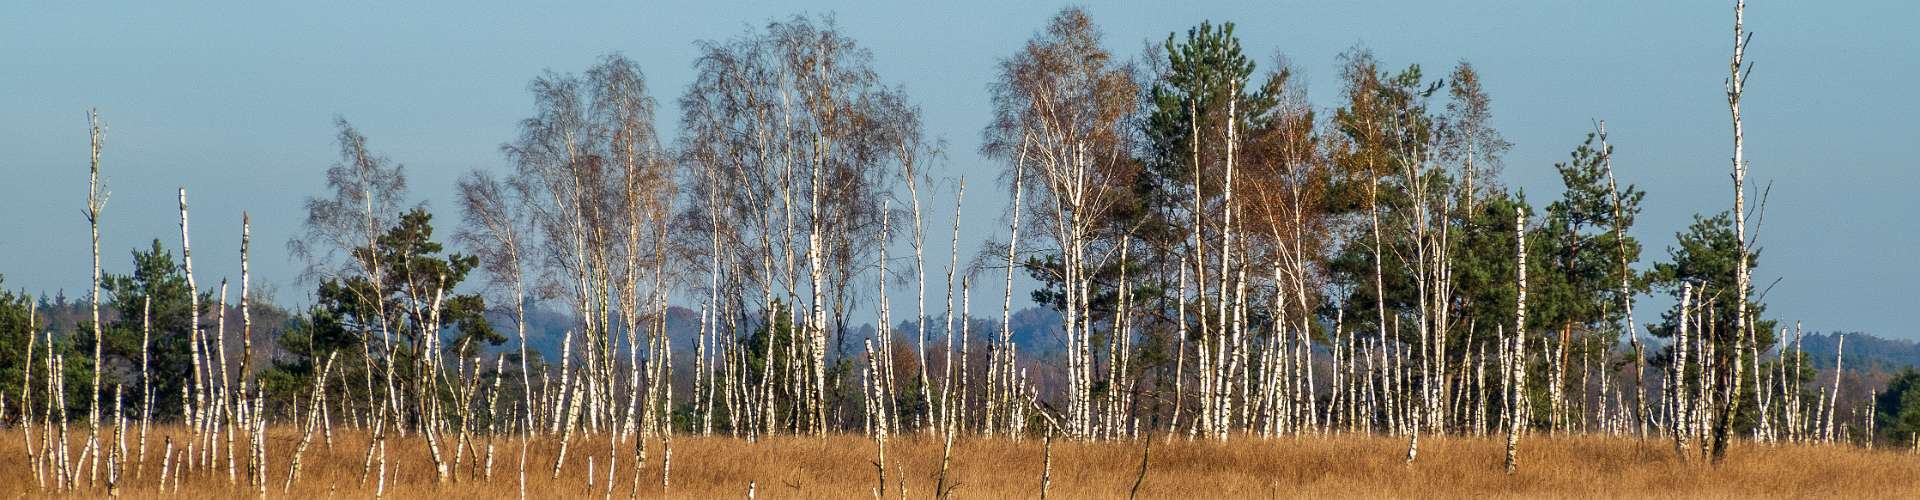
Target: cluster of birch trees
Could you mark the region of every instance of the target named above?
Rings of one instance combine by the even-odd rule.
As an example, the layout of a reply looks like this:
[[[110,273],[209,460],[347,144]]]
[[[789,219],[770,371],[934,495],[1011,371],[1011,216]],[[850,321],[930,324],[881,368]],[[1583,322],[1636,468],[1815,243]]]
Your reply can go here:
[[[745,437],[859,431],[875,437],[884,490],[886,439],[903,432],[1020,437],[1043,435],[1087,440],[1182,436],[1218,440],[1328,433],[1401,435],[1415,461],[1421,434],[1506,435],[1510,473],[1525,433],[1600,433],[1672,440],[1678,453],[1720,459],[1732,438],[1801,442],[1849,439],[1837,415],[1839,385],[1818,387],[1805,356],[1752,297],[1753,247],[1740,107],[1748,72],[1742,3],[1738,3],[1726,94],[1733,130],[1733,209],[1683,230],[1669,261],[1636,271],[1641,246],[1628,233],[1644,193],[1615,181],[1604,123],[1558,168],[1567,191],[1540,212],[1498,179],[1507,143],[1491,125],[1492,103],[1470,63],[1431,79],[1417,66],[1392,71],[1364,49],[1343,54],[1337,105],[1317,108],[1284,58],[1259,74],[1228,25],[1200,25],[1131,61],[1107,51],[1096,24],[1079,8],[1061,11],[996,68],[981,152],[999,164],[1006,232],[980,251],[962,250],[959,220],[968,213],[966,179],[934,179],[945,154],[908,94],[873,71],[872,55],[829,21],[799,16],[700,45],[695,78],[679,98],[680,126],[670,145],[654,122],[656,102],[633,60],[608,55],[582,74],[545,73],[530,84],[535,112],[503,148],[507,169],[476,169],[459,179],[457,254],[437,243],[425,208],[408,205],[406,173],[340,120],[341,161],[327,171],[328,196],[308,199],[305,232],[290,244],[318,286],[317,303],[276,346],[253,346],[246,218],[242,218],[238,349],[228,340],[226,288],[203,294],[192,273],[186,189],[179,191],[181,265],[191,306],[185,340],[192,366],[176,415],[156,415],[143,327],[138,372],[119,377],[140,387],[103,386],[98,225],[105,199],[98,175],[104,136],[96,117],[87,214],[95,247],[92,343],[56,338],[29,319],[21,384],[0,411],[23,429],[35,481],[53,491],[144,477],[151,420],[179,419],[157,451],[162,488],[186,474],[220,475],[263,492],[274,478],[291,487],[317,434],[330,446],[337,425],[370,433],[360,481],[386,484],[391,446],[426,446],[437,480],[492,479],[496,438],[535,438],[558,448],[550,474],[598,457],[610,493],[622,454],[637,488],[651,442],[661,443],[660,482],[669,482],[674,432]],[[1046,354],[1022,354],[1012,313],[1028,299],[1061,314]],[[556,353],[528,347],[530,306],[565,303],[571,321]],[[268,474],[265,431],[270,421],[295,426],[302,436],[281,473]],[[1659,289],[1678,300],[1655,324],[1635,324],[1634,298]],[[978,278],[997,280],[998,323],[970,311]],[[676,302],[697,312],[690,346],[669,335]],[[85,445],[69,449],[69,408],[86,408]],[[950,208],[956,220],[945,249],[927,218]],[[568,456],[570,444],[605,438],[607,457]],[[90,391],[66,388],[72,373],[90,374]],[[1017,299],[1023,273],[1039,289]]]

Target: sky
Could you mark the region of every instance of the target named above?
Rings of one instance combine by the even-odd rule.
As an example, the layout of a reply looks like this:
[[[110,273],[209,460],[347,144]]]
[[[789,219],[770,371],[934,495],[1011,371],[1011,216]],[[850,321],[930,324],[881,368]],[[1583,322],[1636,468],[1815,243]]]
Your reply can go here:
[[[240,213],[252,213],[254,281],[288,305],[308,302],[284,243],[300,231],[304,199],[324,192],[324,170],[338,159],[332,119],[345,116],[368,137],[372,148],[406,167],[413,196],[435,210],[443,237],[459,217],[452,202],[454,179],[473,168],[507,169],[499,149],[533,108],[526,84],[544,71],[580,73],[605,53],[622,52],[645,70],[663,131],[678,128],[676,100],[692,77],[696,40],[724,40],[798,13],[833,15],[842,31],[872,52],[875,71],[921,104],[929,134],[947,142],[949,154],[934,176],[968,179],[963,249],[1005,232],[998,217],[1007,197],[1002,189],[986,189],[1003,167],[978,155],[981,129],[991,117],[987,87],[999,61],[1021,47],[1064,3],[1040,1],[890,2],[446,2],[65,2],[30,0],[0,4],[0,268],[5,287],[84,297],[89,273],[88,230],[82,214],[87,188],[87,109],[98,109],[108,129],[102,169],[110,193],[101,228],[105,271],[128,272],[130,251],[157,239],[178,252],[177,188],[189,189],[196,273],[204,289],[225,276],[238,284]],[[1315,106],[1330,108],[1338,96],[1337,57],[1355,46],[1370,49],[1390,68],[1418,63],[1437,76],[1463,59],[1476,65],[1493,100],[1494,124],[1514,146],[1505,160],[1505,179],[1541,206],[1562,189],[1554,168],[1599,120],[1606,120],[1619,178],[1648,192],[1635,233],[1648,247],[1642,261],[1658,260],[1695,213],[1712,214],[1731,207],[1731,126],[1722,89],[1732,44],[1730,1],[1204,2],[1107,2],[1085,5],[1114,53],[1127,58],[1204,20],[1235,22],[1245,50],[1263,67],[1282,56],[1303,73]],[[1768,190],[1756,287],[1767,288],[1768,316],[1819,330],[1862,331],[1919,340],[1902,316],[1920,296],[1920,267],[1907,252],[1919,246],[1913,138],[1920,101],[1909,96],[1920,77],[1920,40],[1907,34],[1920,4],[1871,0],[1854,2],[1754,2],[1746,12],[1754,70],[1743,105],[1752,186]],[[951,210],[930,210],[928,230],[949,227]],[[1664,302],[1653,297],[1643,307],[1643,322]]]

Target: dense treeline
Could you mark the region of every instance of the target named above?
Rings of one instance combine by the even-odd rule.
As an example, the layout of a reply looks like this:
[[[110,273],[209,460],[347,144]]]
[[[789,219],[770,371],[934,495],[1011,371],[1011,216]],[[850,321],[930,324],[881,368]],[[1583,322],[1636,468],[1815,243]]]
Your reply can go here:
[[[249,289],[243,224],[239,303],[192,271],[187,190],[180,190],[180,258],[160,240],[134,253],[132,274],[101,275],[96,237],[92,317],[56,336],[25,296],[0,292],[0,379],[10,422],[39,423],[43,441],[85,412],[89,444],[77,453],[91,471],[129,459],[97,436],[138,419],[143,466],[148,420],[183,423],[199,446],[181,467],[206,467],[224,452],[232,478],[235,434],[251,434],[247,476],[266,487],[265,422],[278,420],[330,436],[334,425],[367,429],[383,480],[390,439],[418,434],[442,480],[503,434],[556,439],[555,478],[577,439],[606,439],[644,464],[648,439],[686,432],[747,437],[858,431],[874,436],[882,465],[889,434],[989,435],[1119,439],[1164,433],[1220,440],[1306,433],[1367,433],[1406,437],[1412,462],[1422,434],[1507,435],[1509,472],[1521,434],[1593,432],[1672,440],[1680,453],[1719,457],[1731,435],[1765,441],[1846,439],[1835,390],[1815,386],[1798,338],[1765,316],[1749,277],[1760,256],[1749,227],[1739,105],[1747,66],[1739,21],[1727,95],[1735,132],[1733,209],[1697,217],[1663,258],[1648,264],[1633,229],[1646,193],[1613,175],[1613,149],[1602,121],[1557,165],[1564,191],[1533,200],[1501,180],[1506,150],[1480,73],[1467,61],[1441,72],[1389,63],[1361,48],[1340,56],[1338,101],[1315,104],[1283,57],[1261,65],[1234,34],[1234,23],[1197,25],[1132,58],[1111,52],[1085,11],[1066,9],[996,67],[981,153],[999,164],[998,183],[972,178],[971,189],[1006,189],[1005,233],[977,252],[960,249],[960,228],[928,227],[928,213],[968,211],[968,179],[934,179],[944,142],[927,134],[914,99],[873,69],[872,55],[829,20],[798,16],[697,45],[696,78],[679,96],[679,127],[658,128],[654,93],[634,61],[611,54],[581,73],[543,73],[528,85],[536,110],[501,148],[505,168],[474,170],[458,179],[458,213],[435,216],[409,195],[407,172],[343,119],[337,122],[340,155],[293,242],[315,303],[297,312],[271,307]],[[1023,355],[1013,337],[1014,309],[1027,300],[1059,312],[1058,349]],[[556,353],[529,346],[529,314],[563,308],[568,326]],[[66,445],[52,445],[31,462],[71,488],[79,476]],[[698,313],[691,339],[667,335],[674,303]],[[1671,294],[1676,306],[1635,318],[1636,297]],[[1911,420],[1898,399],[1881,398],[1879,414]],[[974,312],[975,289],[997,305],[1000,318]],[[1041,285],[1027,297],[1013,296],[1020,274]],[[102,136],[96,125],[92,169],[98,175]],[[89,222],[103,214],[90,197]]]

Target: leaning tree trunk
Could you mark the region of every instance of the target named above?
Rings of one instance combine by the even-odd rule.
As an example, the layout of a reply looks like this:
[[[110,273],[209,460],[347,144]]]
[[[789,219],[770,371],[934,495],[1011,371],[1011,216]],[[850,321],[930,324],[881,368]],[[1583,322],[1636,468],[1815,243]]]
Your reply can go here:
[[[1623,206],[1611,165],[1611,148],[1608,144],[1604,120],[1597,124],[1597,135],[1601,143],[1600,149],[1607,178],[1609,195],[1612,202],[1614,229],[1618,250],[1617,256],[1620,269],[1620,283],[1619,290],[1630,336],[1629,341],[1634,353],[1635,396],[1633,415],[1637,435],[1645,439],[1648,428],[1648,411],[1645,389],[1645,349],[1640,341],[1634,316],[1631,283],[1632,274],[1626,242]]]

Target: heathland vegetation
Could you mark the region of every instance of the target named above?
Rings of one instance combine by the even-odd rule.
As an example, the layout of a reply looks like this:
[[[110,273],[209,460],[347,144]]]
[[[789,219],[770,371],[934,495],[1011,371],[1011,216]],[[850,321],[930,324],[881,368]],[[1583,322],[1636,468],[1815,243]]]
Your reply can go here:
[[[1743,3],[1736,4],[1724,94],[1731,134],[1727,210],[1695,217],[1661,258],[1648,259],[1633,233],[1645,193],[1613,172],[1614,147],[1601,120],[1556,167],[1565,190],[1532,201],[1501,179],[1508,143],[1492,125],[1493,101],[1474,65],[1394,67],[1363,48],[1341,55],[1338,101],[1314,104],[1284,58],[1258,65],[1227,24],[1202,23],[1131,59],[1109,51],[1086,11],[1063,9],[996,67],[982,152],[998,163],[997,180],[932,177],[945,156],[911,96],[875,71],[870,54],[828,20],[799,16],[697,44],[696,79],[678,95],[678,128],[656,126],[654,92],[633,60],[610,54],[581,73],[544,73],[529,84],[535,110],[502,147],[505,169],[476,169],[458,178],[456,214],[435,214],[409,195],[407,172],[344,119],[336,120],[339,156],[292,242],[314,303],[284,310],[252,285],[250,219],[240,218],[238,284],[194,274],[188,189],[178,190],[179,230],[135,251],[128,275],[101,272],[106,131],[94,114],[85,215],[93,242],[92,289],[75,302],[0,291],[0,494],[259,496],[1041,496],[1919,496],[1912,459],[1894,450],[1920,446],[1920,373],[1847,384],[1847,337],[1814,337],[1769,316],[1752,281],[1762,197],[1748,183],[1741,109],[1749,65]],[[959,228],[929,227],[928,214],[969,211],[967,190],[1006,189],[1003,230],[983,249],[962,251]],[[1671,297],[1672,307],[1635,309],[1649,295]]]

